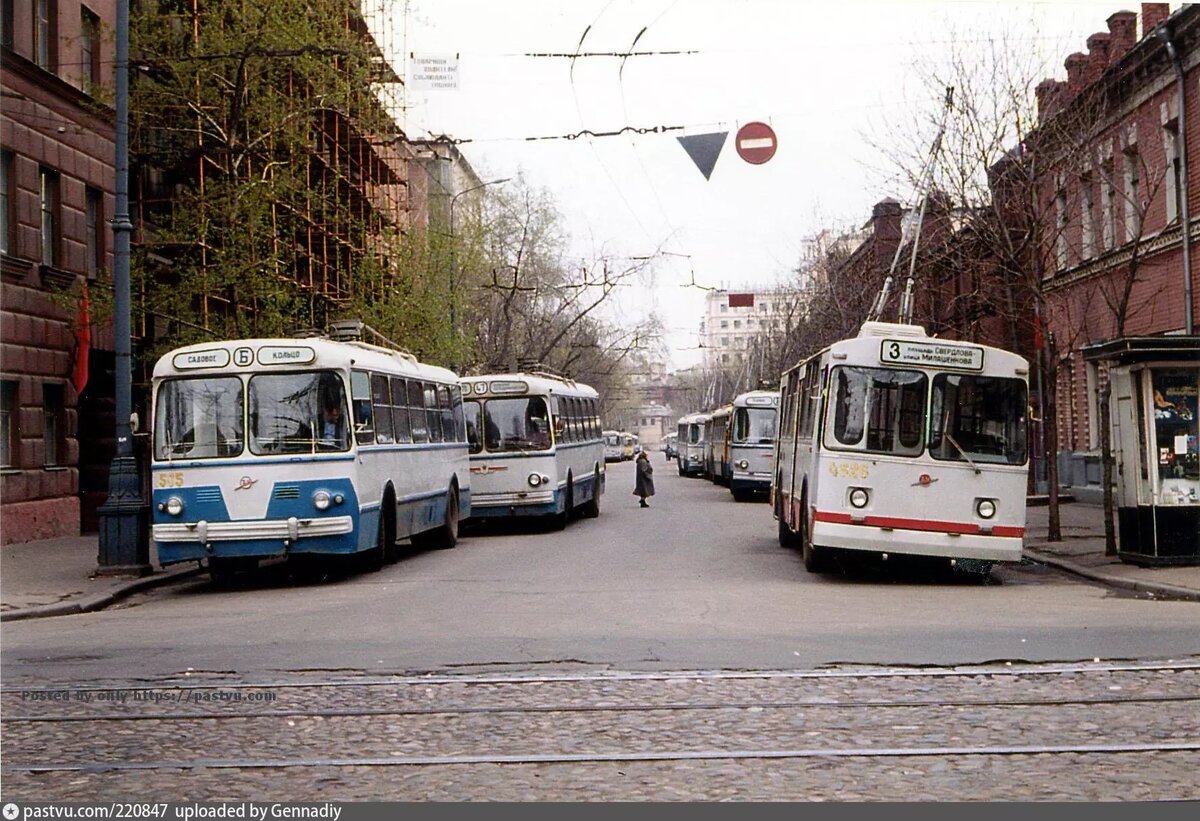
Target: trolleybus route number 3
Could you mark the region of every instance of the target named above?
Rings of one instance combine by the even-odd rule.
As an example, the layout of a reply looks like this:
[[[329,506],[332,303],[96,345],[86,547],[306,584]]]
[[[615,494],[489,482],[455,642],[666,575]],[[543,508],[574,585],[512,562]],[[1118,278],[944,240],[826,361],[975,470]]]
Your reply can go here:
[[[950,368],[978,371],[983,369],[984,352],[982,348],[973,346],[944,345],[893,340],[884,340],[881,345],[880,359],[884,362],[911,364],[920,366]]]

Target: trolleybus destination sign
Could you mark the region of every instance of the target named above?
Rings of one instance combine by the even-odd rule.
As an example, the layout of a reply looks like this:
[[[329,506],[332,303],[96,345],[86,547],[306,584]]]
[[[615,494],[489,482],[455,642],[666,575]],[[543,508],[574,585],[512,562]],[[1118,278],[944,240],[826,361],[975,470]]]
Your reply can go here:
[[[979,347],[885,339],[881,344],[881,362],[979,371],[983,369],[984,350]]]

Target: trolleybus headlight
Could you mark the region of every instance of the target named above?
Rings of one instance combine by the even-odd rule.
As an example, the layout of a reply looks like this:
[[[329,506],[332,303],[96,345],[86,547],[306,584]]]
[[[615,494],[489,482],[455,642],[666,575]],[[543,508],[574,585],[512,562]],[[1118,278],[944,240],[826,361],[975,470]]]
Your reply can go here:
[[[324,490],[318,490],[313,495],[312,499],[314,507],[318,510],[322,511],[326,510],[330,507],[332,499],[330,494]]]
[[[736,462],[736,467],[742,470],[747,470],[749,467],[749,462],[744,459]]]
[[[862,488],[851,488],[849,494],[849,500],[851,505],[856,508],[864,508],[868,504],[869,498],[869,494],[867,490]]]
[[[540,475],[536,473],[531,473],[528,478],[528,484],[532,487],[536,487],[540,485],[542,481],[542,479]]]
[[[997,508],[995,502],[990,499],[978,499],[976,506],[977,513],[981,518],[989,519],[995,516]]]
[[[172,516],[179,516],[182,512],[184,508],[183,500],[177,496],[170,496],[165,503],[165,511]]]

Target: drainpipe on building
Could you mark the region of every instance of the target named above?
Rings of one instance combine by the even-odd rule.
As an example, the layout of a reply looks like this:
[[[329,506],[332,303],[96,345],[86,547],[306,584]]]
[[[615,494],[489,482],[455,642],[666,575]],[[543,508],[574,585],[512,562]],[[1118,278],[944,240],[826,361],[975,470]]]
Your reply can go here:
[[[1185,333],[1190,336],[1194,333],[1192,285],[1190,246],[1189,179],[1185,112],[1186,112],[1185,98],[1186,86],[1184,72],[1180,56],[1171,37],[1169,26],[1158,27],[1156,34],[1164,43],[1175,70],[1177,81],[1177,93],[1180,164],[1181,207],[1180,212],[1182,232],[1185,324]]]

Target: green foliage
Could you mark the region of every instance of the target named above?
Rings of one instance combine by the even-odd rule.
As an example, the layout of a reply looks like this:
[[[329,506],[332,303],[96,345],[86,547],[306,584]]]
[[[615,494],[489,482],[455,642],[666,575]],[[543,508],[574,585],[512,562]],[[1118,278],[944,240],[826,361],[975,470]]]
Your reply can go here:
[[[349,300],[351,267],[365,252],[369,224],[362,210],[353,211],[347,178],[352,174],[349,155],[334,149],[350,143],[350,134],[386,133],[390,124],[373,93],[378,53],[357,22],[356,6],[341,0],[205,0],[196,6],[179,0],[161,0],[141,6],[131,19],[132,52],[145,68],[131,88],[132,138],[140,180],[140,216],[147,222],[134,261],[135,292],[141,293],[143,317],[157,319],[158,349],[206,338],[276,335],[296,326],[322,325]]]

